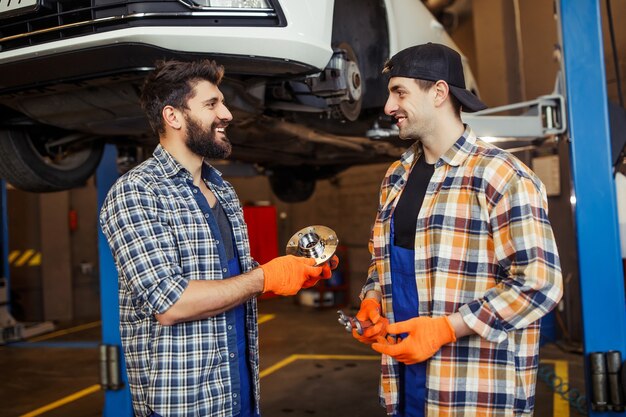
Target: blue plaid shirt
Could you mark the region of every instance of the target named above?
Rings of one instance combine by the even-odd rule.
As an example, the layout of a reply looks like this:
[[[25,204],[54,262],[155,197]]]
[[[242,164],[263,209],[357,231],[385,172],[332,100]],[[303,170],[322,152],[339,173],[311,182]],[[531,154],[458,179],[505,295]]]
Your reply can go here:
[[[101,211],[100,224],[111,248],[119,275],[120,327],[134,409],[136,416],[148,416],[152,410],[163,416],[234,416],[240,411],[232,382],[237,379],[229,362],[235,352],[229,350],[229,333],[232,341],[232,328],[228,329],[226,312],[206,319],[165,326],[160,325],[153,315],[164,313],[179,299],[190,280],[222,280],[227,274],[224,251],[193,195],[200,192],[193,184],[191,174],[159,145],[155,150],[153,156],[120,178],[111,189]],[[242,271],[247,272],[258,265],[250,256],[248,235],[239,201],[232,186],[222,178],[218,171],[206,164],[203,175],[208,186],[222,205],[230,221]],[[251,371],[256,411],[259,412],[259,384],[258,335],[256,301],[253,297],[246,305],[247,355]]]

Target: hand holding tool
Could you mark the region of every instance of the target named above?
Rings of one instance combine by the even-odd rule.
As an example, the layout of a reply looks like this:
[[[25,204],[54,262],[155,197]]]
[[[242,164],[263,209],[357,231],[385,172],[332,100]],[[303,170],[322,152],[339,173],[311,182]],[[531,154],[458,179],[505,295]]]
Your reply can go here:
[[[279,295],[294,295],[300,290],[307,281],[314,279],[316,283],[324,272],[324,267],[320,266],[315,266],[315,260],[311,258],[307,258],[290,255],[280,257],[276,258],[260,266],[264,274],[264,285],[263,292],[271,291]],[[330,273],[326,274],[330,277]]]
[[[387,332],[386,328],[388,324],[388,320],[380,315],[380,304],[375,298],[367,298],[362,301],[360,309],[355,317],[346,316],[342,311],[337,311],[340,315],[339,322],[344,325],[347,331],[351,331],[354,338],[363,343],[368,344],[375,342],[378,336],[385,336]]]
[[[417,317],[409,320],[387,325],[387,333],[398,335],[407,332],[407,336],[399,341],[395,341],[390,338],[378,337],[377,342],[371,346],[377,352],[388,355],[403,363],[409,365],[425,361],[431,357],[444,345],[456,341],[455,332],[447,316],[434,318],[428,317]]]
[[[370,320],[358,320],[356,317],[348,316],[341,310],[336,311],[339,315],[338,321],[347,331],[352,333],[355,338],[363,343],[369,344],[373,343],[378,335],[386,334],[385,328],[388,323],[387,319],[381,317],[377,324],[372,323]],[[366,337],[363,335],[365,334],[369,335]],[[372,334],[375,336],[368,336]]]

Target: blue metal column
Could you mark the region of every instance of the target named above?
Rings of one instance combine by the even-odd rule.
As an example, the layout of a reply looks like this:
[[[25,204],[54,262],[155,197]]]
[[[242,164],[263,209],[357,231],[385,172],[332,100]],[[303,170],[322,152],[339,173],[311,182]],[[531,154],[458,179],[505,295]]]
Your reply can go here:
[[[572,171],[576,201],[575,213],[580,274],[585,358],[587,370],[587,398],[591,400],[592,396],[588,365],[588,353],[618,350],[626,359],[626,309],[614,180],[612,173],[612,165],[602,33],[599,0],[558,0],[560,27],[567,97],[569,136],[571,140]],[[589,411],[593,416],[626,416],[625,413]]]
[[[125,363],[123,357],[119,327],[118,279],[116,267],[105,237],[98,227],[99,241],[99,257],[101,312],[102,328],[102,341],[103,345],[115,346],[119,347],[119,358],[121,371],[122,390],[106,390],[103,417],[133,417],[130,393],[128,385]],[[114,145],[107,145],[103,157],[96,174],[96,178],[98,194],[98,209],[100,209],[110,188],[118,177],[116,158],[118,154]]]
[[[8,248],[8,220],[7,209],[6,186],[6,182],[0,178],[0,278],[4,277],[4,284],[7,288],[7,300],[10,300],[10,293],[8,290],[10,287],[9,275]]]

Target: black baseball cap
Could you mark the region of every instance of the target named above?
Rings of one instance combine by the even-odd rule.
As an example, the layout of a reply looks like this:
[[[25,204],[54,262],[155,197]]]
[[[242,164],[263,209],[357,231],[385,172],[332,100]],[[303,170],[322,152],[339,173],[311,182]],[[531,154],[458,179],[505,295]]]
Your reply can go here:
[[[462,111],[473,112],[485,109],[488,107],[466,88],[461,57],[459,53],[445,45],[433,43],[411,46],[399,52],[386,62],[383,72],[388,77],[400,77],[413,78],[434,81],[443,80],[449,85],[450,91],[462,104]]]

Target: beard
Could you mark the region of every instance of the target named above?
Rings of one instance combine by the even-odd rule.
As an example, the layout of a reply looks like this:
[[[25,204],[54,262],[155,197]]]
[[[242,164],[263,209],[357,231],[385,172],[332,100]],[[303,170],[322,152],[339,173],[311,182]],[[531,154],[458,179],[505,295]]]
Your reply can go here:
[[[401,140],[419,140],[421,135],[420,134],[419,130],[417,129],[413,126],[407,126],[406,124],[409,122],[407,118],[405,121],[405,126],[399,129],[398,136]]]
[[[191,115],[185,113],[186,129],[187,136],[185,141],[186,145],[191,152],[206,159],[225,159],[231,154],[232,146],[228,139],[224,136],[222,139],[218,139],[215,134],[215,129],[220,125],[214,122],[208,129],[204,129]]]
[[[422,139],[430,134],[433,130],[434,125],[430,119],[425,117],[416,118],[409,119],[406,115],[402,116],[407,117],[404,122],[402,127],[399,128],[398,137],[403,140],[410,140],[422,142]]]

